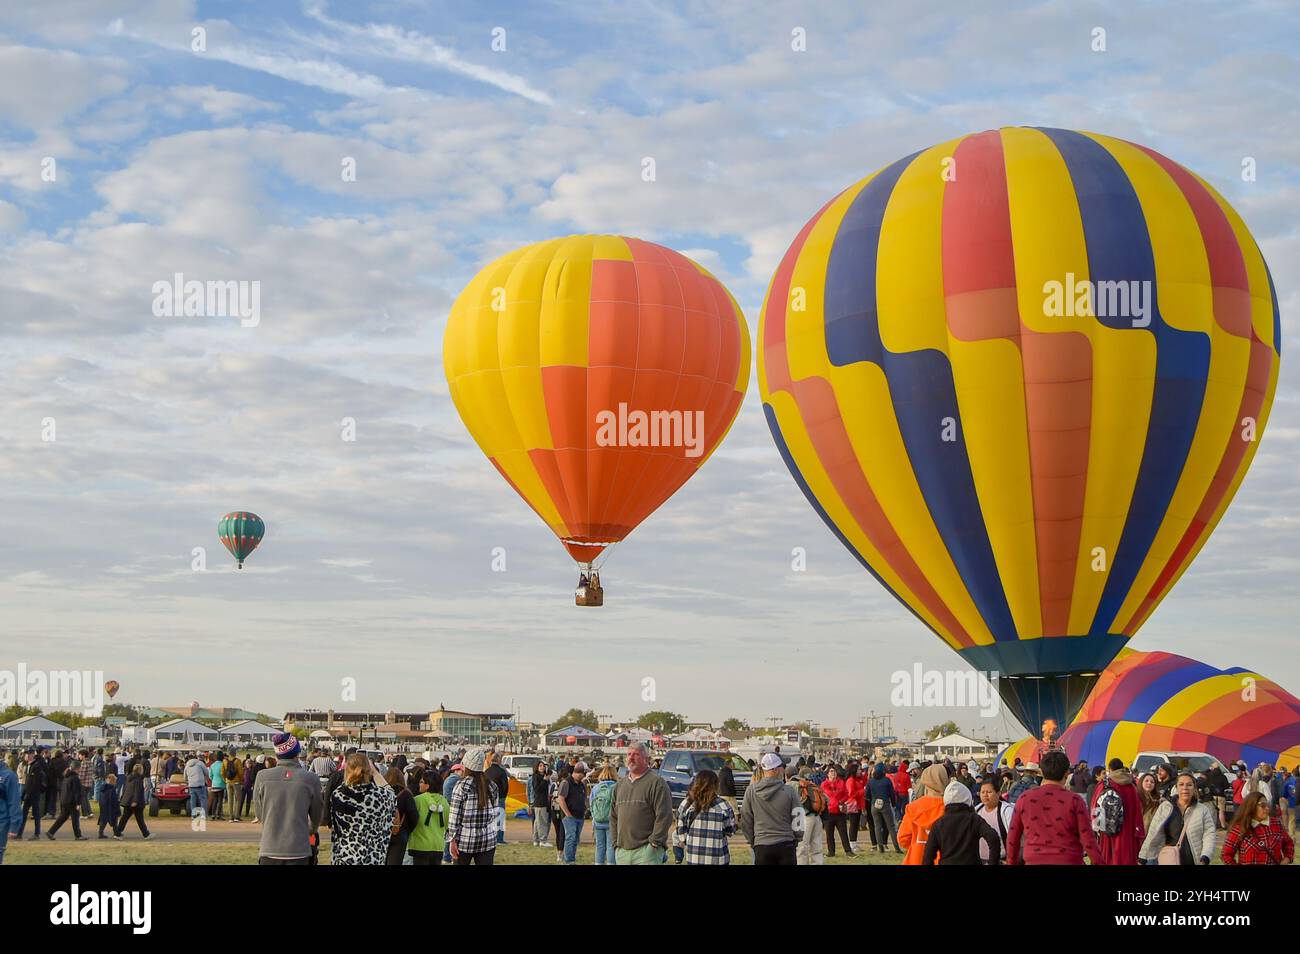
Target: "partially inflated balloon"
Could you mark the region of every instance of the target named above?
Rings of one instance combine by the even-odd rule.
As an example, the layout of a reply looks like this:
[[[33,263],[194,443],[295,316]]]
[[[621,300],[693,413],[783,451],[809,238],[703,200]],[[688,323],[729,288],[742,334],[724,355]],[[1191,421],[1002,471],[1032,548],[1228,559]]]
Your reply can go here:
[[[1009,128],[962,137],[901,159],[835,196],[802,228],[771,281],[760,322],[759,383],[771,432],[797,484],[844,545],[895,597],[977,669],[999,672],[1002,697],[1021,722],[1035,732],[1047,718],[1067,725],[1099,674],[1155,608],[1203,546],[1248,469],[1268,414],[1277,378],[1280,338],[1276,297],[1263,257],[1237,213],[1206,182],[1150,149],[1105,136],[1055,129]]]
[[[265,525],[261,518],[252,513],[239,511],[226,514],[219,522],[218,535],[224,545],[236,559],[238,567],[242,569],[243,562],[260,543],[265,533]]]
[[[689,479],[724,437],[739,408],[749,381],[750,340],[742,312],[723,285],[693,261],[670,249],[636,239],[605,235],[580,235],[541,242],[513,251],[484,267],[455,301],[448,319],[442,356],[452,399],[469,432],[506,481],[535,510],[578,563],[591,564],[607,546],[620,541]]]
[[[1209,753],[1227,765],[1242,759],[1253,769],[1260,761],[1277,766],[1300,765],[1300,700],[1269,678],[1239,667],[1221,670],[1189,658],[1164,652],[1134,652],[1125,650],[1105,671],[1075,719],[1060,737],[1060,743],[1073,763],[1084,759],[1091,765],[1101,765],[1116,757],[1130,767],[1142,751],[1188,751]],[[1003,755],[1010,765],[1017,757],[1026,762],[1035,760],[1039,742],[1031,738],[1014,744]]]

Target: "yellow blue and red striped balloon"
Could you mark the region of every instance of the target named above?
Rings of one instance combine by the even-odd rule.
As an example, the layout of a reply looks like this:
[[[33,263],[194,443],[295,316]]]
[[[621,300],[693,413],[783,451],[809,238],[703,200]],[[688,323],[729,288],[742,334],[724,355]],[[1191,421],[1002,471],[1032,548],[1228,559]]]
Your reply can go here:
[[[1253,769],[1259,762],[1288,767],[1300,766],[1300,700],[1269,678],[1241,667],[1221,670],[1189,658],[1165,652],[1137,652],[1125,650],[1108,666],[1074,721],[1060,736],[1060,743],[1073,763],[1084,759],[1091,765],[1101,765],[1116,757],[1130,767],[1142,751],[1179,751],[1206,752],[1229,766],[1240,759]],[[1038,760],[1039,741],[1031,737],[1014,744],[1002,756],[1012,765],[1017,757],[1026,762]]]
[[[576,235],[537,243],[508,253],[483,268],[453,303],[444,337],[443,362],[452,399],[469,432],[507,482],[535,510],[578,563],[591,564],[608,545],[619,542],[689,479],[723,439],[738,411],[749,381],[751,359],[749,333],[741,310],[725,287],[702,267],[679,253],[654,243],[615,235]],[[601,414],[632,421],[638,413],[661,420],[698,421],[693,447],[608,440],[614,431],[602,432]]]
[[[1223,514],[1253,458],[1276,387],[1280,342],[1276,295],[1264,260],[1240,216],[1204,180],[1150,149],[1107,136],[1049,128],[1005,128],[961,137],[899,160],[833,197],[799,232],[771,281],[759,323],[759,383],[770,430],[789,469],[815,509],[854,556],[925,624],[978,669],[1000,672],[1003,699],[1031,731],[1048,718],[1067,725],[1098,676],[1183,573]]]

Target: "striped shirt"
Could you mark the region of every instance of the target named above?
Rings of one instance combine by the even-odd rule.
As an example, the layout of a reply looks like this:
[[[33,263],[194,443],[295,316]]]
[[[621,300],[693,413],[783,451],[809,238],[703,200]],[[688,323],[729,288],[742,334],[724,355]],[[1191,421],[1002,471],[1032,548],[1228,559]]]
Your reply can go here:
[[[720,797],[716,797],[712,805],[703,812],[698,812],[684,799],[678,810],[675,836],[677,845],[685,850],[685,863],[693,865],[726,865],[730,863],[728,837],[734,834],[737,827],[735,814],[730,804]]]

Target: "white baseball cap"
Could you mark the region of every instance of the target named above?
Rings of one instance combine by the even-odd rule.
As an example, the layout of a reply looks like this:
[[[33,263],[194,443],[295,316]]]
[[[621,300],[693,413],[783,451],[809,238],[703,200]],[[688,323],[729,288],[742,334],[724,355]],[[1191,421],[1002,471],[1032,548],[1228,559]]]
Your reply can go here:
[[[773,753],[769,753],[762,756],[760,763],[761,770],[770,771],[782,767],[784,763],[780,756]]]

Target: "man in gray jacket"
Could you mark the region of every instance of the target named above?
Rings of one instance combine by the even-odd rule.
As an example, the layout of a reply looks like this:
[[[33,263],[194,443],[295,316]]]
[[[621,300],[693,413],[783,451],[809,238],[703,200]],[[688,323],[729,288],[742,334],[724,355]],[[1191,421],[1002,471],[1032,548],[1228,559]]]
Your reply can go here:
[[[313,840],[321,821],[324,805],[319,775],[297,762],[301,747],[299,741],[287,733],[280,733],[272,738],[279,764],[257,773],[254,784],[253,801],[255,815],[263,824],[259,850],[259,865],[310,865],[313,855]]]
[[[796,815],[804,815],[798,799],[784,780],[784,764],[780,756],[774,753],[762,755],[759,766],[762,777],[751,783],[745,794],[739,813],[738,824],[746,840],[753,849],[755,865],[796,865],[796,844],[803,833],[795,829]]]

